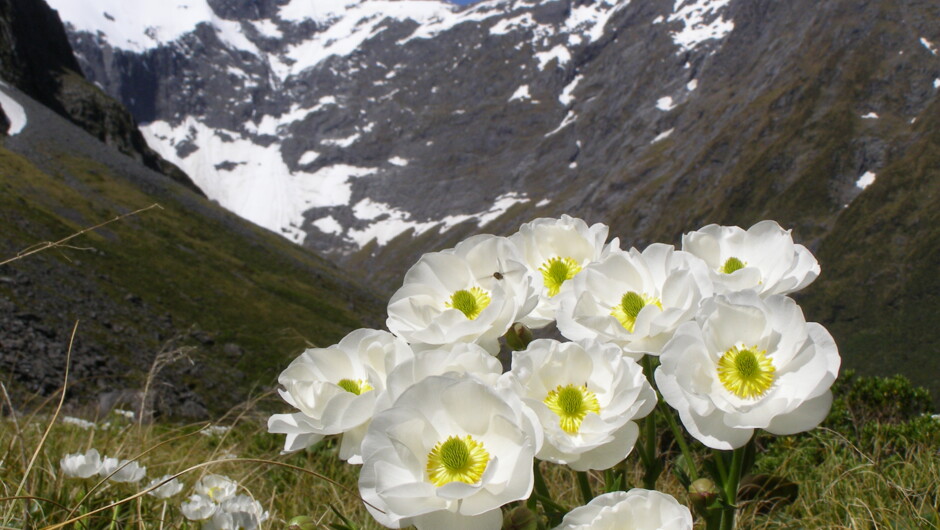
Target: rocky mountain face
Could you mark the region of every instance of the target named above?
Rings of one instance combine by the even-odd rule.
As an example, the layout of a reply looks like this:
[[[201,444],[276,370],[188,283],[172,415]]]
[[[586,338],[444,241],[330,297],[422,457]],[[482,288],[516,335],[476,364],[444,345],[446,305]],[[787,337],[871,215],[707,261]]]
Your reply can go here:
[[[104,414],[116,404],[137,411],[145,399],[148,413],[187,418],[216,417],[273,386],[277,374],[304,346],[333,344],[352,329],[381,325],[382,301],[333,264],[215,205],[183,183],[147,167],[147,151],[125,151],[141,136],[126,108],[80,77],[62,27],[54,12],[38,1],[0,0],[0,106],[5,122],[0,139],[0,380],[17,411],[39,406],[58,392],[69,369],[66,413]],[[1,413],[10,413],[5,400]]]
[[[172,8],[128,8],[116,0],[95,0],[78,9],[68,0],[50,1],[65,19],[80,65],[94,82],[129,106],[155,149],[187,171],[208,196],[236,213],[305,246],[326,251],[351,270],[367,271],[380,290],[393,290],[420,252],[448,246],[472,232],[508,233],[530,218],[566,213],[609,224],[628,246],[660,241],[677,243],[681,234],[711,222],[748,226],[764,218],[776,219],[819,256],[824,273],[802,301],[810,319],[826,322],[842,346],[847,366],[870,372],[903,372],[936,390],[937,355],[940,283],[937,279],[940,102],[940,5],[931,0],[551,0],[489,0],[464,8],[432,0],[177,0]]]

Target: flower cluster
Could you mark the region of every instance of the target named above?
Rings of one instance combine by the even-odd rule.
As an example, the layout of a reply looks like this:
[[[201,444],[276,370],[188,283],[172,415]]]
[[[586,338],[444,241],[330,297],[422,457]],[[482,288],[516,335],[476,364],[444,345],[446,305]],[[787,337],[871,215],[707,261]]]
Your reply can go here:
[[[83,453],[68,454],[60,460],[60,469],[66,477],[87,479],[97,475],[113,482],[124,483],[137,483],[146,476],[146,468],[139,465],[136,461],[119,459],[110,457],[102,457],[96,449],[91,449]]]
[[[756,429],[787,435],[816,427],[827,413],[840,360],[834,341],[821,325],[806,322],[796,302],[785,296],[811,283],[820,273],[815,257],[775,222],[765,220],[748,230],[712,225],[683,236],[681,250],[665,244],[622,250],[618,238],[607,243],[608,227],[564,216],[531,221],[509,237],[474,235],[450,249],[423,255],[407,274],[388,304],[387,330],[355,330],[333,347],[308,349],[280,374],[281,396],[296,412],[271,416],[268,431],[287,435],[284,451],[300,450],[329,435],[342,435],[340,458],[362,466],[358,486],[369,511],[383,525],[395,528],[500,528],[502,506],[532,496],[536,459],[567,466],[578,472],[610,469],[630,455],[639,436],[638,422],[656,410],[657,387],[692,436],[713,449],[734,449],[748,443]],[[691,515],[672,498],[653,491],[635,490],[604,495],[568,514],[560,528],[592,527],[691,528]],[[548,338],[532,340],[532,332],[554,323],[568,343]],[[513,351],[508,371],[492,356],[500,352],[502,336]]]
[[[202,477],[195,485],[193,494],[179,506],[185,518],[192,521],[201,521],[202,530],[230,530],[239,529],[252,530],[260,527],[261,523],[268,519],[269,515],[258,502],[249,495],[238,493],[239,485],[234,481],[226,476],[212,474]]]

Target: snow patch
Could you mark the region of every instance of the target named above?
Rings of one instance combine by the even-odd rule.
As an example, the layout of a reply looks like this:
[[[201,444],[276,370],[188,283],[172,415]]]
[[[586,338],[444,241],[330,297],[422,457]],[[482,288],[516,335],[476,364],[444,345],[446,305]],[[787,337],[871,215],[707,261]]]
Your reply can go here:
[[[940,78],[936,78],[933,82],[933,85],[935,89],[940,89]]]
[[[864,174],[859,177],[855,184],[859,188],[863,190],[875,182],[876,178],[876,174],[870,171],[866,171]]]
[[[697,79],[692,79],[694,80],[689,81],[686,86],[687,90],[691,92],[697,89],[698,83]]]
[[[925,38],[921,36],[920,42],[930,53],[934,55],[938,55],[938,50],[936,46]]]
[[[350,136],[343,138],[336,138],[324,139],[319,142],[324,145],[329,145],[336,146],[342,148],[346,148],[350,146],[357,141],[361,136],[358,131]]]
[[[298,165],[306,165],[311,163],[315,161],[320,155],[320,153],[312,150],[308,150],[302,154],[298,161]]]
[[[407,166],[410,162],[408,160],[397,156],[395,156],[387,160],[390,164],[401,167]]]
[[[10,122],[7,133],[10,137],[20,133],[25,127],[27,123],[27,116],[23,107],[11,97],[4,92],[0,90],[0,106]]]
[[[535,206],[538,207],[543,207],[551,203],[551,200],[547,199],[548,198],[544,198],[537,202]]]
[[[735,28],[732,20],[726,20],[721,12],[731,0],[675,0],[673,12],[668,18],[668,22],[678,22],[682,23],[682,29],[670,33],[673,41],[680,49],[677,54],[682,54],[695,48],[707,40],[722,39]]]
[[[331,216],[326,216],[328,217],[319,218],[311,224],[324,233],[337,235],[342,234],[343,228],[337,220]]]
[[[658,99],[656,104],[656,108],[662,111],[667,111],[672,110],[676,106],[672,98],[673,97],[666,96]]]
[[[870,112],[866,114],[861,116],[862,119],[878,119],[879,117],[877,113],[873,112]]]
[[[515,91],[508,101],[511,102],[517,100],[524,101],[531,100],[531,96],[529,92],[529,88],[528,85],[522,85]]]
[[[583,79],[583,76],[579,74],[569,84],[565,86],[558,98],[559,102],[566,106],[570,105],[574,101],[573,92],[577,86],[579,82]]]
[[[650,144],[654,144],[669,137],[674,132],[674,128],[671,128],[661,133],[654,138],[650,143]]]
[[[538,61],[538,66],[539,70],[544,70],[547,65],[554,59],[557,60],[557,67],[562,68],[571,60],[571,55],[567,47],[560,44],[547,51],[536,53],[535,57]]]
[[[577,116],[574,112],[569,110],[566,116],[558,127],[543,136],[547,137],[552,136],[558,132],[572,123],[576,121]]]

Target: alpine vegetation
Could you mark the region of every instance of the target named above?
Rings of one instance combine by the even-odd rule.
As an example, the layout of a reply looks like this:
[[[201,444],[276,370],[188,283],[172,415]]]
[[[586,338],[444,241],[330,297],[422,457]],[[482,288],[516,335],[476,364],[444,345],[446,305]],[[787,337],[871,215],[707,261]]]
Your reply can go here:
[[[654,487],[664,465],[656,434],[657,417],[665,420],[683,453],[680,478],[686,487],[715,493],[694,506],[707,529],[734,529],[741,477],[754,462],[755,430],[785,436],[815,429],[828,415],[841,360],[834,340],[822,325],[807,322],[791,294],[812,282],[821,270],[812,254],[774,221],[764,221],[747,230],[711,225],[683,236],[683,251],[658,242],[643,249],[621,250],[618,238],[607,243],[608,227],[567,216],[532,221],[508,238],[477,234],[449,249],[423,255],[407,274],[388,304],[388,330],[355,330],[335,346],[305,350],[281,375],[281,397],[298,412],[270,416],[269,432],[285,434],[284,452],[304,449],[327,435],[342,435],[339,457],[360,467],[358,489],[369,513],[385,527],[498,529],[516,519],[554,528],[693,528],[692,512]],[[572,470],[584,505],[568,510],[552,497],[539,463],[543,461]],[[628,488],[624,461],[636,451],[644,468],[644,488]],[[704,462],[694,457],[685,433],[715,452]],[[495,356],[502,350],[512,350],[507,371]],[[553,321],[565,342],[535,334],[550,335]],[[194,498],[192,508],[210,509],[210,502]],[[607,493],[594,497],[599,482]]]

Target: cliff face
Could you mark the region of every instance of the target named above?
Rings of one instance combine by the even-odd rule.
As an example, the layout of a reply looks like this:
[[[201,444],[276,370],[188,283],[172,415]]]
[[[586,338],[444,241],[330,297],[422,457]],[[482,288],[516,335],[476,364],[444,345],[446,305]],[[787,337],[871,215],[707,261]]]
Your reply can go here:
[[[97,138],[147,166],[187,186],[198,193],[202,193],[182,170],[163,159],[147,145],[134,118],[121,103],[107,95],[84,78],[57,13],[41,0],[0,0],[0,77],[26,94],[87,131]]]

